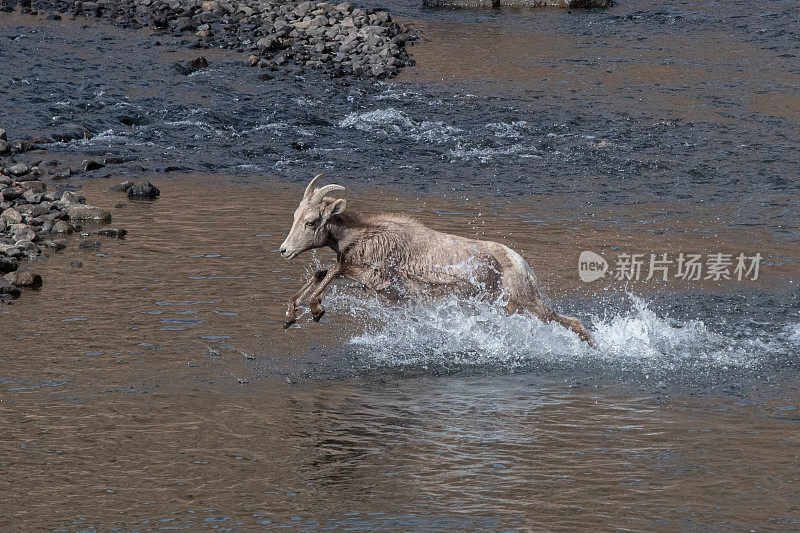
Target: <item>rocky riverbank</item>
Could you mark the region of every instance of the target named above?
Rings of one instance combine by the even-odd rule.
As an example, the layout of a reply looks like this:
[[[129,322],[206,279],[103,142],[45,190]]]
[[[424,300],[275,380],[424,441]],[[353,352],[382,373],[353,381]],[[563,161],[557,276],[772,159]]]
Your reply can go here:
[[[611,5],[611,0],[423,0],[425,5],[435,7],[474,8],[527,7],[554,7],[568,9],[580,9],[603,8],[607,7]]]
[[[62,16],[107,18],[119,25],[133,28],[150,27],[157,31],[191,39],[186,44],[193,48],[223,47],[250,54],[246,61],[252,66],[273,69],[292,67],[324,70],[334,77],[349,75],[382,78],[394,76],[403,67],[414,64],[405,47],[419,37],[414,29],[396,22],[386,11],[357,8],[348,3],[310,2],[263,0],[105,0],[91,1],[69,0],[21,0],[19,5],[23,13],[37,14],[41,11],[50,13],[49,18],[57,19]],[[4,11],[14,11],[16,0],[1,0]]]
[[[123,238],[127,232],[123,229],[107,227],[113,217],[109,211],[87,204],[85,198],[73,191],[69,185],[58,183],[72,174],[72,170],[55,160],[46,161],[36,158],[46,153],[36,142],[49,143],[51,139],[19,140],[9,142],[5,131],[0,128],[0,276],[0,303],[20,296],[22,288],[36,288],[41,286],[44,280],[32,270],[37,259],[67,247],[69,234],[78,233],[83,237],[98,236],[113,238]],[[135,187],[131,181],[118,187],[132,197],[153,198],[159,193],[149,182]],[[103,168],[106,164],[86,159],[80,172],[89,172]],[[85,242],[80,242],[78,246],[85,247]]]

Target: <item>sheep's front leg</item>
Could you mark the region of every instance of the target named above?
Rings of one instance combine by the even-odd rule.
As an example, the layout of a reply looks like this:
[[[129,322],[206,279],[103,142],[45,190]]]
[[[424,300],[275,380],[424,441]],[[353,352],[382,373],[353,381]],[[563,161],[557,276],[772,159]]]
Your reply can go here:
[[[327,275],[328,271],[326,270],[319,270],[314,273],[304,285],[292,296],[287,305],[286,318],[284,325],[285,329],[289,327],[296,322],[296,309],[299,302],[311,288],[322,280]]]
[[[344,273],[346,269],[344,264],[338,263],[329,269],[324,277],[316,287],[309,300],[313,320],[318,322],[322,317],[324,315],[325,311],[321,304],[321,298],[323,293],[331,281],[336,277]]]

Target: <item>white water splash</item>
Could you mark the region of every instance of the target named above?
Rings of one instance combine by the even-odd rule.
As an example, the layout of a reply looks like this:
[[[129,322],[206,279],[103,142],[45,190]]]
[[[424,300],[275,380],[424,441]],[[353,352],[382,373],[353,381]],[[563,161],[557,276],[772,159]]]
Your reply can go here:
[[[504,138],[511,138],[516,139],[521,137],[527,133],[526,131],[528,127],[528,122],[524,121],[514,121],[510,123],[502,122],[496,122],[487,124],[486,127],[495,137]]]
[[[136,136],[124,131],[119,131],[112,129],[107,129],[100,132],[89,139],[85,138],[76,139],[68,141],[64,144],[72,145],[91,146],[113,146],[117,145],[132,146],[155,146],[155,142],[151,141],[145,141],[137,139]]]
[[[416,121],[397,109],[391,107],[365,112],[352,112],[339,122],[339,126],[343,128],[353,128],[368,132],[381,132],[388,135],[398,135],[418,142],[422,141],[440,143],[448,141],[462,132],[458,127],[446,126],[441,122],[429,121]]]
[[[787,339],[790,343],[795,345],[800,348],[800,323],[788,324],[784,329]]]
[[[512,370],[546,365],[594,367],[600,365],[607,368],[656,375],[679,371],[738,368],[748,368],[758,363],[760,355],[775,348],[761,338],[735,339],[712,331],[700,320],[681,321],[657,315],[640,297],[629,295],[631,308],[608,317],[581,317],[601,346],[595,351],[573,333],[555,323],[545,324],[535,318],[519,315],[507,316],[500,306],[485,301],[445,298],[431,302],[408,302],[392,305],[361,293],[356,296],[347,290],[336,288],[328,300],[329,306],[338,312],[349,314],[364,324],[361,330],[348,341],[361,352],[361,356],[377,366],[497,366]]]
[[[533,153],[535,149],[518,143],[510,146],[502,147],[484,147],[464,146],[461,142],[457,142],[455,147],[450,152],[455,161],[459,159],[470,160],[477,160],[483,163],[488,163],[494,159],[500,157],[516,156],[521,158],[528,157],[541,157]]]

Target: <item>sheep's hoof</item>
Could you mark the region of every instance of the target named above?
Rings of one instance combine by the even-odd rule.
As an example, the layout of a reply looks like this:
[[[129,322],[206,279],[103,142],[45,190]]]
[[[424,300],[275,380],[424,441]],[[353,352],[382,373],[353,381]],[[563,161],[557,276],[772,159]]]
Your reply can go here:
[[[283,324],[284,329],[288,329],[291,326],[296,322],[296,318],[293,318],[288,320]]]
[[[312,317],[315,322],[319,322],[325,313],[325,311],[323,308],[318,314],[314,314]]]

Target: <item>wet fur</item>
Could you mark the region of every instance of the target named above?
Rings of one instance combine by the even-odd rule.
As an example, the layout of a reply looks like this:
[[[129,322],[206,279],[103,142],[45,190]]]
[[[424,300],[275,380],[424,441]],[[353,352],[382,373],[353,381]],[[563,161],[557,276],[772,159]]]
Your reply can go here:
[[[305,287],[295,295],[288,304],[286,328],[294,322],[296,305],[313,288],[310,301],[313,318],[318,321],[324,312],[321,303],[322,292],[331,280],[339,276],[350,278],[377,292],[396,298],[405,298],[420,295],[455,294],[462,296],[482,295],[493,300],[503,296],[508,313],[529,313],[546,322],[555,321],[572,330],[590,345],[595,346],[594,339],[577,318],[560,315],[548,307],[542,299],[534,271],[520,255],[504,245],[492,241],[478,240],[433,230],[403,215],[389,214],[366,216],[351,212],[343,212],[325,220],[326,239],[321,246],[330,246],[337,254],[337,263],[333,268],[315,273]],[[325,197],[321,204],[322,213],[334,200]]]

